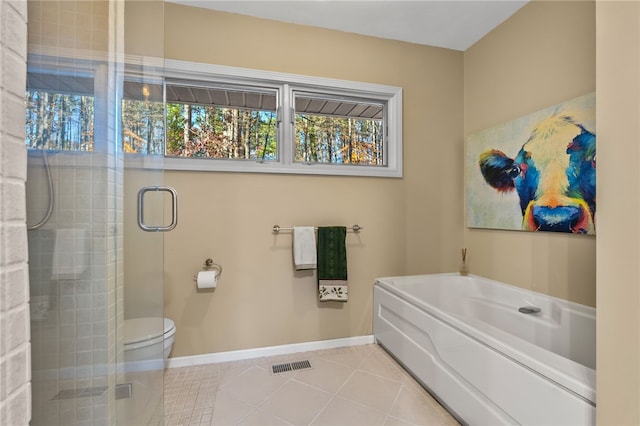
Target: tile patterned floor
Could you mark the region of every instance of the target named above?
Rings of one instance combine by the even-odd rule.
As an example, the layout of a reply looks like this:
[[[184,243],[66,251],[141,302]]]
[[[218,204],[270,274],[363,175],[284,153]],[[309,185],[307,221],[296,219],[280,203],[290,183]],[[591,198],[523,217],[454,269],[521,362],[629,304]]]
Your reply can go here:
[[[169,369],[165,371],[165,391],[164,422],[166,426],[185,425],[436,425],[459,425],[456,421],[405,371],[378,345],[367,345],[301,353],[242,361]],[[271,365],[308,359],[313,367],[274,375],[271,371]]]

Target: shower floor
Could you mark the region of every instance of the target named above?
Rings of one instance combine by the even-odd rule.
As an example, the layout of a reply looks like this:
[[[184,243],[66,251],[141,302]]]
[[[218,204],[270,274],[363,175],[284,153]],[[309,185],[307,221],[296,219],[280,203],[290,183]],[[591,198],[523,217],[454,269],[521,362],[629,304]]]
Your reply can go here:
[[[164,375],[165,396],[164,403],[164,424],[168,426],[177,425],[444,425],[458,425],[455,419],[379,346],[371,344],[241,361],[167,369]],[[280,372],[287,364],[304,366],[275,374],[273,367]],[[161,423],[160,416],[156,415],[151,423]]]

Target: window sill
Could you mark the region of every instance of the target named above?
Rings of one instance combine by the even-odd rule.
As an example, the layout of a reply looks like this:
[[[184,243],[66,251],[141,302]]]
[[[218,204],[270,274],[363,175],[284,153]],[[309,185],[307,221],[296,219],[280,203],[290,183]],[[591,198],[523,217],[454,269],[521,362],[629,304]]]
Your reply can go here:
[[[359,166],[320,164],[292,164],[286,165],[276,162],[261,162],[249,160],[232,160],[228,159],[218,160],[207,158],[200,159],[194,158],[177,158],[130,154],[125,154],[125,167],[130,168],[155,169],[161,168],[170,171],[226,172],[290,174],[313,175],[348,176],[379,177],[402,178],[402,169],[391,169],[380,166]]]

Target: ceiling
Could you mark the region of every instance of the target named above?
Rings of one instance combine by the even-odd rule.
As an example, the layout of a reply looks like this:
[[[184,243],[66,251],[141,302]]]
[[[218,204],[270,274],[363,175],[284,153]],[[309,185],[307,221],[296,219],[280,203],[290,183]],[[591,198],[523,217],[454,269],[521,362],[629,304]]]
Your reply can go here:
[[[164,0],[169,2],[305,25],[314,26],[372,36],[464,51],[526,4],[529,0],[317,0],[234,0]]]

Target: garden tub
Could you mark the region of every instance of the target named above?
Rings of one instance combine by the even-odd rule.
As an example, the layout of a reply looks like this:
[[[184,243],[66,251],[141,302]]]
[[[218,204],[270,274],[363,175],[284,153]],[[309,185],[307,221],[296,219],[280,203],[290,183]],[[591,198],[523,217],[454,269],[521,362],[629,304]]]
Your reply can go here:
[[[373,330],[376,341],[388,351],[460,421],[473,425],[516,424],[531,425],[595,425],[595,308],[585,306],[473,275],[443,274],[378,278],[374,287],[374,317]]]

